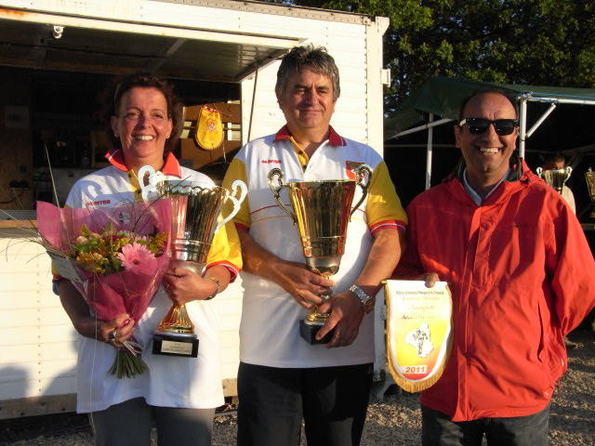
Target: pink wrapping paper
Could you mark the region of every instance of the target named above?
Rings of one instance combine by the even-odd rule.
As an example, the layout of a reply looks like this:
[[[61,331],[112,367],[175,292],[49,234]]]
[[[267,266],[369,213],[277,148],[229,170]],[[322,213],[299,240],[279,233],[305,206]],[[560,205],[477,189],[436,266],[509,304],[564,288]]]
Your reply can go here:
[[[102,233],[107,224],[112,223],[118,231],[129,231],[140,236],[158,232],[169,233],[171,226],[171,203],[169,199],[160,199],[150,203],[135,203],[103,208],[59,208],[47,202],[37,202],[37,226],[46,246],[67,256],[72,252],[71,245],[80,234],[82,225],[86,225],[92,232]],[[137,322],[143,315],[157,289],[170,262],[169,246],[164,246],[164,253],[151,262],[144,262],[133,269],[102,275],[85,272],[73,258],[74,265],[85,280],[82,289],[77,288],[98,318],[102,320],[113,320],[118,314],[127,313]]]

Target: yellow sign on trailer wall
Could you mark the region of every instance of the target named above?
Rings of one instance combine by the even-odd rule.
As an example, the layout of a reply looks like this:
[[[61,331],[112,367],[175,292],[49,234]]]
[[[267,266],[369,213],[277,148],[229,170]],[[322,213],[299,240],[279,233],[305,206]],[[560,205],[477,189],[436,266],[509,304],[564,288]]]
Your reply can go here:
[[[409,392],[417,392],[429,388],[440,378],[451,350],[452,328],[452,303],[451,294],[446,282],[437,282],[433,288],[427,288],[424,281],[386,280],[385,285],[385,294],[387,309],[387,360],[390,372],[397,385]]]

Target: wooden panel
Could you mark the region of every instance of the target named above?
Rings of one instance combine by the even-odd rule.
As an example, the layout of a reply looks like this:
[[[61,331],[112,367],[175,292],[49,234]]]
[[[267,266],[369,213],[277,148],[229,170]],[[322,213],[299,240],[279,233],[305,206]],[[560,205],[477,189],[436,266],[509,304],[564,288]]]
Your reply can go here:
[[[180,140],[181,144],[181,160],[186,161],[186,160],[191,161],[191,165],[186,166],[196,170],[198,170],[207,165],[218,161],[223,158],[224,150],[226,154],[240,148],[241,143],[240,141],[228,142],[225,141],[219,148],[212,150],[204,150],[197,145],[193,139],[186,138]],[[231,161],[232,155],[228,156],[228,161]]]
[[[207,105],[218,110],[221,116],[223,122],[229,122],[238,124],[241,123],[241,113],[240,104],[230,103],[215,103]],[[202,105],[195,105],[193,106],[184,107],[184,117],[185,121],[194,121],[192,125],[195,127]]]
[[[180,140],[181,146],[181,159],[191,163],[190,167],[197,170],[207,165],[218,161],[223,158],[223,155],[232,152],[240,147],[241,143],[241,135],[235,138],[230,134],[233,127],[235,133],[241,132],[241,117],[241,104],[227,103],[206,104],[218,110],[224,125],[224,139],[222,144],[219,148],[212,150],[206,150],[201,148],[195,141],[195,137],[197,126],[197,121],[202,105],[189,106],[184,108],[184,129]]]

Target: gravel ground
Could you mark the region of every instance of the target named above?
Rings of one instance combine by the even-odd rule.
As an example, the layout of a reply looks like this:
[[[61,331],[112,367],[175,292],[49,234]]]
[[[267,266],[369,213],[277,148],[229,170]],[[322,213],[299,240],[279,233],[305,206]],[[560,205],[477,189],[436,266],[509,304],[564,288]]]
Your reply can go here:
[[[595,335],[592,331],[581,330],[573,333],[570,337],[579,346],[569,351],[569,371],[561,381],[553,399],[550,424],[550,437],[552,446],[595,446],[595,386]],[[383,401],[371,403],[362,441],[362,446],[374,446],[393,445],[406,446],[419,444],[421,425],[419,408],[416,395],[401,393],[391,387]],[[92,438],[86,416],[70,414],[56,415],[24,418],[12,420],[0,420],[0,445],[27,446],[93,446]],[[230,446],[235,444],[235,414],[218,415],[215,420],[213,446]]]

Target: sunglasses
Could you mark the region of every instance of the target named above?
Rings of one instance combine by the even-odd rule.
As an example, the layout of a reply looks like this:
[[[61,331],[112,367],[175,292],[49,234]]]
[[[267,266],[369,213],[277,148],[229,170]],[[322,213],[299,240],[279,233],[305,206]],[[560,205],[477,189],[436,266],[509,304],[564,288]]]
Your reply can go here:
[[[459,122],[459,127],[467,125],[471,134],[477,135],[485,133],[491,123],[493,125],[495,130],[498,135],[510,135],[519,124],[517,120],[513,119],[503,119],[491,120],[483,118],[466,118]]]

